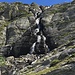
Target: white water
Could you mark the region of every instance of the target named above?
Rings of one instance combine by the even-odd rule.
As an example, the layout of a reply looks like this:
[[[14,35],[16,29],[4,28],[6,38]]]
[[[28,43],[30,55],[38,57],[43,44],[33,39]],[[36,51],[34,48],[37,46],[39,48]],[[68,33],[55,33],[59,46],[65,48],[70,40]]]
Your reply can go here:
[[[35,21],[38,28],[37,27],[34,31],[34,35],[37,36],[37,41],[33,43],[33,45],[31,47],[31,52],[29,53],[34,53],[35,51],[35,47],[37,42],[40,43],[42,38],[43,38],[44,43],[44,47],[46,47],[49,51],[48,45],[44,42],[46,41],[46,37],[41,33],[42,34],[36,34],[40,32],[40,26],[39,21],[40,23],[40,18],[37,18],[36,21]],[[41,35],[42,35],[42,36],[41,37]]]
[[[40,43],[41,41],[41,36],[39,35],[37,35],[37,42]]]
[[[35,51],[35,47],[36,43],[36,42],[32,44],[34,45],[32,45],[30,53],[33,53]]]
[[[40,19],[38,17],[36,20],[36,24],[39,25],[39,23]]]
[[[39,32],[39,28],[36,28],[34,31],[34,35],[38,35],[36,34]]]
[[[46,41],[46,37],[43,35],[42,34],[44,41]]]

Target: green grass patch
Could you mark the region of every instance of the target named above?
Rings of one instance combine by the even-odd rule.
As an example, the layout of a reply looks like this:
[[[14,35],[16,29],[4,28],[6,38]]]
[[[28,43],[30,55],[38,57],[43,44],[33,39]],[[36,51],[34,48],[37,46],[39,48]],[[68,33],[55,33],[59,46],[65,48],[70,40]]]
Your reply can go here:
[[[1,6],[0,4],[0,11],[3,11],[4,10],[4,6]]]
[[[61,61],[57,59],[56,59],[52,61],[50,65],[50,66],[54,66]]]
[[[6,21],[7,22],[1,22],[0,25],[1,23],[0,30],[0,35],[2,35],[1,31],[3,31],[5,27],[8,27],[6,26],[10,23]]]
[[[4,66],[5,64],[5,58],[2,56],[0,56],[0,66]]]

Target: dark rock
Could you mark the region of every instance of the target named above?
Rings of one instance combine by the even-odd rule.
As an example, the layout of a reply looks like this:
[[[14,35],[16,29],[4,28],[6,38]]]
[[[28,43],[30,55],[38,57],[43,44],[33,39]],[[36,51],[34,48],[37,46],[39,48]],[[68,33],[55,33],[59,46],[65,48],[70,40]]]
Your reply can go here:
[[[67,51],[63,51],[59,56],[59,58],[57,59],[61,60],[67,57],[68,56],[69,56],[68,52]]]
[[[3,56],[7,56],[6,57],[14,54],[12,54],[13,52],[12,51],[12,47],[9,45],[7,45],[3,47],[2,46],[1,50],[3,54]]]

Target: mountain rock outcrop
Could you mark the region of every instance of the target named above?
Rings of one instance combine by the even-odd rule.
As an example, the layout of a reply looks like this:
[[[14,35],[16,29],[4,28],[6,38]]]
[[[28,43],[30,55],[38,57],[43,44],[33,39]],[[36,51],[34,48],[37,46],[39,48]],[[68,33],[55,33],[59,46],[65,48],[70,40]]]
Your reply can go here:
[[[4,3],[0,3],[0,66],[1,74],[4,75],[68,75],[75,75],[75,9],[75,1],[73,1],[69,3],[58,4],[51,6],[40,6],[35,3],[29,4],[31,5],[21,3],[21,2],[8,3],[2,2]]]

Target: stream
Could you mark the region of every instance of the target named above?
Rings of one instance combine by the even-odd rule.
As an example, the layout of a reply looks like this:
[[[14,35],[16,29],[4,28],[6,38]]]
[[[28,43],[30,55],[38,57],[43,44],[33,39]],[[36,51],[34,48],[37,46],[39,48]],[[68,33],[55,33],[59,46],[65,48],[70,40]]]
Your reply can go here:
[[[36,22],[36,24],[37,28],[35,28],[34,33],[35,36],[37,37],[36,42],[34,42],[30,49],[32,49],[30,51],[31,55],[33,53],[47,53],[49,50],[48,45],[46,43],[46,38],[43,33],[43,28],[40,23],[40,18],[37,18],[35,22]]]

